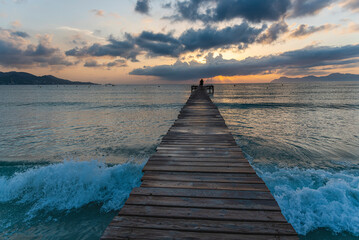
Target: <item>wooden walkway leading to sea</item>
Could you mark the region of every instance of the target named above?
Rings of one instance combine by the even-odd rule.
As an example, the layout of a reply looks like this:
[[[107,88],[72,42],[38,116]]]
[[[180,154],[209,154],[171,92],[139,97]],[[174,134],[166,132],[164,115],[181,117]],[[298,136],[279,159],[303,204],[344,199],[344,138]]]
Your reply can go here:
[[[141,186],[132,190],[129,198],[119,213],[108,226],[101,239],[298,239],[297,235],[293,228],[286,220],[282,214],[280,208],[263,181],[257,175],[244,156],[234,139],[217,108],[203,89],[199,89],[192,93],[175,122],[157,148],[157,152],[151,157],[143,169],[144,173]]]

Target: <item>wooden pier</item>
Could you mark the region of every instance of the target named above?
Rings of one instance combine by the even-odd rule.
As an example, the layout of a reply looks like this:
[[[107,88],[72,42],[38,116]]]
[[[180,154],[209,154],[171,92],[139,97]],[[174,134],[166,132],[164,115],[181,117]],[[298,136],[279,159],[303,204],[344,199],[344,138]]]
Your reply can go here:
[[[157,148],[157,152],[151,157],[144,168],[141,186],[132,190],[129,198],[119,213],[108,226],[101,239],[274,239],[298,239],[296,232],[283,216],[277,203],[263,181],[257,175],[244,156],[226,125],[224,120],[204,88],[199,88],[192,93],[175,122]]]
[[[193,92],[197,90],[199,88],[201,88],[207,91],[208,94],[214,94],[214,86],[212,85],[203,85],[205,86],[192,85],[191,88],[191,92]]]

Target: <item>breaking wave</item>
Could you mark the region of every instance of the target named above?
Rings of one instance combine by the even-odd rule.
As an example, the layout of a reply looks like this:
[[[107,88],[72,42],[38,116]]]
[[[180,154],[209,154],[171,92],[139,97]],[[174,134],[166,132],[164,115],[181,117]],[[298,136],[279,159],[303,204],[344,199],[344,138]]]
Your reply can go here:
[[[38,212],[61,211],[69,211],[93,203],[99,204],[102,210],[106,212],[120,209],[134,187],[139,186],[142,173],[143,164],[140,165],[129,163],[119,165],[109,166],[102,162],[95,160],[82,162],[65,160],[64,162],[45,166],[33,167],[10,176],[0,176],[0,203],[5,204],[12,204],[28,206],[27,217],[31,218],[36,216]]]
[[[295,168],[290,169],[280,168],[276,168],[272,171],[263,171],[256,169],[258,173],[267,184],[280,206],[285,217],[293,226],[298,233],[304,235],[318,228],[326,228],[336,233],[343,232],[349,232],[356,236],[359,236],[359,200],[359,173],[346,171],[334,172],[323,170],[306,169],[306,170]]]

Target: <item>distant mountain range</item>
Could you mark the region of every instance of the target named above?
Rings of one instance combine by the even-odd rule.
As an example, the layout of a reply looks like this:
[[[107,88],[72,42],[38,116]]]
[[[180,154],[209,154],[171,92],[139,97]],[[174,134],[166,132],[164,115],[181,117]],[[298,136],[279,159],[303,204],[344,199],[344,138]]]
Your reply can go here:
[[[72,81],[58,78],[51,75],[37,76],[24,72],[18,72],[12,71],[14,72],[0,72],[0,85],[95,85],[94,83],[88,82],[84,82]]]
[[[308,76],[300,78],[296,78],[282,77],[278,79],[271,81],[271,83],[283,83],[302,82],[323,82],[342,81],[359,81],[359,75],[353,74],[348,74],[334,73],[327,76],[315,77],[317,76]]]

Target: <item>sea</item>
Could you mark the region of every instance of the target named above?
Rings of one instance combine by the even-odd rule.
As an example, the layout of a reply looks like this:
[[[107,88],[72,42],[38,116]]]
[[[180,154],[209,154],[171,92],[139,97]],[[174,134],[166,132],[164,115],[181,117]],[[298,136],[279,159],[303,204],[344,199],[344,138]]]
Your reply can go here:
[[[190,85],[123,85],[113,86],[93,85],[89,86],[55,85],[51,86],[0,86],[0,239],[98,239],[112,219],[122,207],[133,187],[139,186],[143,167],[177,117],[180,110],[190,95]],[[250,163],[265,182],[276,199],[285,217],[300,235],[300,239],[359,239],[359,82],[277,83],[215,85],[212,99],[218,107],[227,124]]]

